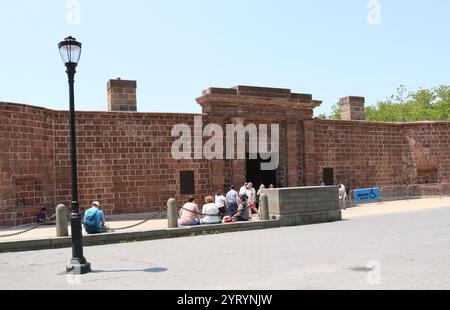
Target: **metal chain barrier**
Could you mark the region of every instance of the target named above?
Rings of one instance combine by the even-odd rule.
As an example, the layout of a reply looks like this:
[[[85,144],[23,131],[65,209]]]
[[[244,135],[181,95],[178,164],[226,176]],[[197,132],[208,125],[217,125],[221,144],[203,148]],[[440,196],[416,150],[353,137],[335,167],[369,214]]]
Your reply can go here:
[[[12,237],[24,234],[40,227],[47,224],[47,223],[56,218],[56,214],[54,214],[54,215],[47,219],[45,221],[27,229],[19,232],[9,234],[1,235],[0,234],[0,238],[3,238]]]
[[[105,227],[105,232],[113,232],[125,230],[140,226],[160,216],[164,212],[161,210],[156,214],[147,219],[135,224],[124,227],[116,228]]]
[[[200,212],[193,211],[188,209],[184,207],[179,207],[177,208],[191,213],[205,217],[206,216],[211,217],[215,216],[220,217],[227,216],[231,215],[229,213],[225,213],[211,214],[207,214]],[[247,204],[244,209],[241,211],[245,211],[245,210],[250,208]]]
[[[117,228],[105,227],[105,232],[113,232],[125,230],[140,226],[162,215],[163,211],[162,210],[149,218],[142,221],[138,223],[131,225]],[[18,232],[4,235],[0,235],[0,238],[4,238],[16,236],[26,233],[45,225],[52,220],[56,219],[56,214],[55,214],[43,222],[38,224],[23,231]],[[208,216],[212,217],[213,216],[222,217],[231,215],[229,213],[209,214],[193,211],[183,207],[178,207],[178,209],[181,209],[197,215],[204,216],[202,217]],[[247,204],[242,211],[250,208]]]

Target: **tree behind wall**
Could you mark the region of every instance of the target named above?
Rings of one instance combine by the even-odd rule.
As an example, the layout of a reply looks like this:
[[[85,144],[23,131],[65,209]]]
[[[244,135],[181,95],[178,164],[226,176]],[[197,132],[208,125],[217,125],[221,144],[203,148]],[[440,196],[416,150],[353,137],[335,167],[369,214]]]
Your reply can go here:
[[[376,105],[372,106],[366,107],[366,121],[399,122],[429,121],[450,120],[450,86],[446,85],[442,85],[429,89],[421,89],[415,92],[408,92],[405,86],[402,85],[397,89],[397,93],[384,101],[379,101]],[[335,104],[332,108],[332,112],[329,119],[341,119],[340,114],[339,105]]]

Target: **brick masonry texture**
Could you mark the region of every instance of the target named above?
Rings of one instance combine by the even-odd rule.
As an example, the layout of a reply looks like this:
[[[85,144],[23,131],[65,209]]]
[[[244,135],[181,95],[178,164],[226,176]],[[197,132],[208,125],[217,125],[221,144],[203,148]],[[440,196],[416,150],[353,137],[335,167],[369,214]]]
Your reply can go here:
[[[203,108],[203,114],[143,113],[123,113],[124,107],[111,112],[77,112],[79,203],[84,210],[94,200],[100,200],[108,215],[159,211],[165,209],[167,200],[173,196],[180,204],[188,197],[180,194],[180,171],[194,170],[196,197],[201,204],[205,195],[228,188],[230,184],[241,185],[246,178],[246,160],[176,160],[172,158],[171,147],[176,138],[170,136],[175,124],[186,124],[194,128],[194,116],[202,116],[203,126],[214,123],[224,126],[231,123],[280,124],[280,164],[277,174],[278,186],[303,186],[318,185],[324,168],[334,168],[334,182],[345,182],[353,188],[375,186],[443,182],[450,182],[450,122],[430,122],[395,124],[353,121],[312,120],[313,109],[322,103],[308,94],[296,94],[287,89],[238,86],[233,88],[209,88],[196,100]],[[39,208],[46,207],[51,214],[59,202],[70,206],[71,197],[69,117],[67,111],[55,111],[13,103],[0,103],[0,227],[32,223]],[[109,97],[113,88],[129,92],[134,98],[134,112],[136,83],[132,81],[112,80],[108,83]],[[345,97],[341,101],[359,104],[365,100],[361,97]],[[362,116],[357,108],[356,118]]]
[[[323,168],[330,167],[335,169],[335,183],[344,182],[354,188],[361,187],[434,183],[443,182],[450,182],[450,122],[429,122],[410,124],[392,124],[369,122],[315,120],[306,122],[305,125],[308,130],[305,146],[305,159],[307,163],[305,167],[309,178],[306,185],[318,184]]]

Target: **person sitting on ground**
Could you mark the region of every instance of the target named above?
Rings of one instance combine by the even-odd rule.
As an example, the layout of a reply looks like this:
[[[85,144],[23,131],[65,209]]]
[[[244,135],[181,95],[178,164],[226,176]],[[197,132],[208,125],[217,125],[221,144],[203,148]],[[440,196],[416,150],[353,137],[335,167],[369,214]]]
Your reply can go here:
[[[214,203],[214,198],[211,196],[207,196],[205,199],[206,204],[203,206],[202,211],[203,214],[208,214],[201,219],[201,224],[220,224],[221,222],[221,217],[219,216],[220,212],[218,207],[216,203]]]
[[[218,209],[221,214],[225,214],[226,212],[226,198],[224,195],[224,194],[223,190],[218,190],[218,191],[215,197],[215,201],[214,201]],[[203,213],[205,213],[204,211]]]
[[[48,220],[47,211],[46,213],[46,208],[42,208],[37,214],[37,222],[39,223],[43,223]]]
[[[195,202],[195,197],[191,196],[190,196],[188,200],[184,205],[180,211],[180,216],[179,225],[182,226],[192,226],[199,225],[201,220],[200,216],[200,212],[198,206]]]
[[[96,234],[105,232],[105,217],[104,213],[101,209],[101,205],[98,201],[94,201],[91,208],[87,210],[86,210],[83,221],[84,226],[85,230],[88,234]]]
[[[47,214],[47,209],[45,208],[41,208],[39,212],[37,214],[37,220],[38,224],[53,225],[57,224],[56,223],[55,221],[50,221],[50,219]]]
[[[232,218],[233,221],[249,221],[250,215],[249,209],[248,206],[248,197],[245,195],[241,195],[238,199],[238,211]]]

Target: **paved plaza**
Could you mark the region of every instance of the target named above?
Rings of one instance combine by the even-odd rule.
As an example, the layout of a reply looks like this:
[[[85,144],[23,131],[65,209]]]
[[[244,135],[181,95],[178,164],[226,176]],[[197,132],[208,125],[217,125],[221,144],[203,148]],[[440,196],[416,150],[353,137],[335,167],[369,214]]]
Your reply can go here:
[[[233,233],[91,247],[85,247],[85,256],[92,264],[94,272],[83,276],[67,276],[64,272],[66,264],[71,255],[71,249],[66,249],[0,254],[0,289],[180,289],[196,290],[307,289],[450,289],[450,200],[440,198],[397,202],[382,205],[374,204],[344,211],[344,221],[333,223]]]

